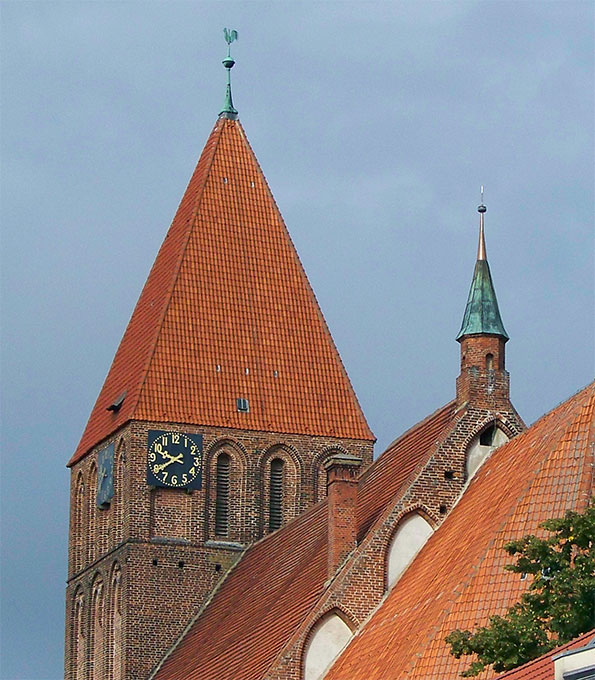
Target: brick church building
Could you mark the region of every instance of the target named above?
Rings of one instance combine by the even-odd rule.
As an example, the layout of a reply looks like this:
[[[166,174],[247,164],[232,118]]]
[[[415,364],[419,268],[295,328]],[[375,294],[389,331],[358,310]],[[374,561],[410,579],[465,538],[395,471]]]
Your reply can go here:
[[[70,680],[342,680],[457,678],[469,662],[451,657],[443,638],[454,628],[477,626],[514,603],[528,585],[504,570],[503,542],[535,531],[543,519],[586,507],[593,490],[594,386],[590,385],[527,429],[510,401],[504,350],[508,339],[499,311],[486,253],[482,204],[477,258],[460,334],[460,370],[453,399],[400,436],[374,461],[374,440],[277,206],[237,116],[228,83],[225,105],[208,139],[138,301],[76,451],[71,459],[70,528],[66,614],[65,679]]]

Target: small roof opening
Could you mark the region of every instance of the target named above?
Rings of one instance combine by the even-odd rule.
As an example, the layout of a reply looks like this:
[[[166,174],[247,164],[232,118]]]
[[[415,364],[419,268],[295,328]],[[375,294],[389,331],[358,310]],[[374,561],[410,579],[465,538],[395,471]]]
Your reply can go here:
[[[106,410],[115,412],[119,411],[125,399],[126,395],[126,391],[124,391],[108,406]]]

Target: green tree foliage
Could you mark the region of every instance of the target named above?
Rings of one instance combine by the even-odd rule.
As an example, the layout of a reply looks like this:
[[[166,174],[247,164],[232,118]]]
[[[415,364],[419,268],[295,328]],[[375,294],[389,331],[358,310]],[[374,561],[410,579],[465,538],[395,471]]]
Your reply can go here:
[[[544,540],[531,535],[507,543],[504,547],[508,554],[516,557],[516,563],[504,566],[508,571],[532,578],[528,591],[522,595],[521,600],[510,608],[504,616],[491,616],[488,625],[472,632],[467,630],[454,630],[445,639],[456,659],[466,655],[476,654],[477,658],[461,676],[474,677],[491,664],[496,672],[512,669],[531,660],[595,627],[595,506],[593,502],[583,515],[569,510],[564,517],[544,521],[540,526],[553,534]]]

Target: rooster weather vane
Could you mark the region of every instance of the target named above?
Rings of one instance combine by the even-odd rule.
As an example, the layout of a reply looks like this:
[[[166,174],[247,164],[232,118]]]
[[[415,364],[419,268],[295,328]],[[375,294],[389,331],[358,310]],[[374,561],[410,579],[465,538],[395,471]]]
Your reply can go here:
[[[231,30],[227,28],[223,29],[225,39],[228,46],[228,52],[227,56],[222,62],[227,71],[227,84],[225,101],[223,110],[221,111],[220,115],[226,118],[235,119],[237,116],[237,111],[233,105],[231,93],[231,77],[230,79],[231,68],[234,66],[235,62],[230,53],[231,44],[238,39],[238,34],[237,30]]]
[[[237,30],[232,30],[225,28],[223,29],[224,33],[225,39],[229,47],[228,48],[228,53],[232,42],[238,40],[238,34]]]

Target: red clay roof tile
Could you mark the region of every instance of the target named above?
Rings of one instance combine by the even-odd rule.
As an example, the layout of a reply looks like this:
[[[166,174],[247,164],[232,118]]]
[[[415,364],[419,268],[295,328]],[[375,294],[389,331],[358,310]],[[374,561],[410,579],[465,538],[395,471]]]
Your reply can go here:
[[[323,501],[284,527],[252,546],[226,578],[221,587],[179,644],[157,672],[154,680],[255,680],[263,676],[288,638],[321,595],[327,576],[326,563],[327,504]]]
[[[456,402],[452,401],[417,424],[395,440],[359,480],[357,516],[358,520],[358,535],[361,540],[374,521],[391,500],[415,475],[419,468],[427,462],[444,435],[452,429],[456,420],[455,413]]]
[[[219,118],[209,138],[137,304],[70,466],[129,419],[166,421],[257,430],[370,440],[374,438],[367,424],[301,264],[263,174],[238,121]],[[250,413],[237,412],[236,398],[249,398]],[[125,390],[127,395],[119,411],[105,410]]]
[[[157,674],[155,680],[178,680],[182,678],[206,680],[244,680],[260,678],[281,651],[288,639],[322,594],[327,577],[326,566],[327,534],[327,505],[325,500],[290,524],[256,544],[246,552],[239,563],[222,584],[216,595]],[[393,497],[419,463],[427,459],[435,446],[436,439],[453,419],[454,404],[452,402],[409,430],[389,447],[360,480],[360,497],[363,507],[361,521],[366,527]]]
[[[551,651],[546,654],[515,669],[497,676],[497,680],[554,680],[555,676],[553,658],[558,655],[566,651],[573,650],[586,646],[595,636],[595,629],[582,635],[576,639]]]
[[[502,570],[507,558],[501,546],[509,539],[538,531],[537,524],[549,517],[562,514],[568,509],[584,507],[592,487],[593,414],[595,401],[595,385],[590,386],[537,422],[534,426],[495,452],[482,467],[459,502],[391,592],[386,600],[332,668],[326,680],[365,680],[401,678],[455,680],[469,662],[451,657],[443,639],[454,627],[472,627],[515,602],[526,586],[516,576]],[[155,680],[240,680],[261,679],[323,592],[326,578],[326,500],[249,549],[158,672]],[[454,417],[452,403],[447,405],[397,439],[360,480],[361,522],[368,525],[393,498],[414,468],[426,459]],[[383,508],[370,498],[377,495],[386,499]],[[494,673],[483,673],[482,678],[494,678]],[[392,483],[390,494],[384,487]]]
[[[503,614],[519,597],[526,587],[518,575],[502,570],[508,559],[501,546],[507,541],[531,533],[540,534],[539,523],[550,517],[563,515],[568,509],[583,510],[593,490],[593,456],[595,388],[592,384],[542,418],[528,430],[494,452],[479,471],[458,503],[397,583],[383,604],[352,642],[326,676],[327,680],[384,680],[388,678],[429,679],[456,679],[469,663],[468,659],[457,660],[449,654],[444,638],[454,628],[471,628],[487,623],[490,614]],[[493,678],[495,673],[486,670],[479,678]]]

